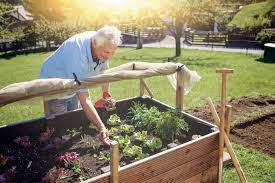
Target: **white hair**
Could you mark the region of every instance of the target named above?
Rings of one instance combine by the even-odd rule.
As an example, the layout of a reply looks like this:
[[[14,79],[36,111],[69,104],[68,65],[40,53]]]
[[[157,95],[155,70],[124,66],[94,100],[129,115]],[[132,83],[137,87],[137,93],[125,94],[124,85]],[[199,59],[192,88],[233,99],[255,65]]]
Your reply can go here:
[[[93,38],[96,42],[97,45],[103,45],[105,41],[112,41],[110,42],[117,46],[121,44],[121,31],[120,31],[115,27],[107,26],[103,26],[105,27],[100,28],[96,33]]]

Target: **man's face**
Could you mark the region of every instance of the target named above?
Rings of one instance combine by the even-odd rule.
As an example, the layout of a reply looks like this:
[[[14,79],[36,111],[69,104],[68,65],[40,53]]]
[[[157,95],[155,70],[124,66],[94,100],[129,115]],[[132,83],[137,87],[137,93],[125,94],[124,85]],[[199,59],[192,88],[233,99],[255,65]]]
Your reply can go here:
[[[95,56],[96,56],[101,60],[107,60],[111,58],[115,52],[117,48],[118,47],[111,42],[103,42],[105,43],[99,46],[95,43],[93,48],[95,51]]]

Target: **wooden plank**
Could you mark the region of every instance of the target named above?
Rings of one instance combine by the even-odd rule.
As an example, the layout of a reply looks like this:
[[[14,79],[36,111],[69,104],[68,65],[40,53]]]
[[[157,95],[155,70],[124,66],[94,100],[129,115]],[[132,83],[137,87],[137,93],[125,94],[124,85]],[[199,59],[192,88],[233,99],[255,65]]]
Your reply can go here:
[[[178,70],[177,74],[177,78],[176,93],[176,108],[181,111],[183,110],[183,89],[184,91],[183,87],[181,87],[179,83],[180,81],[180,73]]]
[[[218,149],[216,150],[203,156],[198,157],[198,158],[181,165],[168,171],[164,173],[154,177],[148,180],[143,182],[144,183],[164,183],[168,182],[179,183],[184,181],[202,172],[203,172],[211,167],[215,166],[216,168],[218,165],[218,161],[219,153]],[[214,178],[217,179],[217,176]]]
[[[218,166],[214,166],[210,168],[186,180],[180,183],[208,183],[212,182],[210,183],[215,183],[217,182],[218,170]]]
[[[195,159],[218,149],[218,143],[217,145],[218,138],[218,134],[199,140],[192,143],[184,144],[174,148],[158,154],[148,158],[148,160],[141,160],[140,162],[128,169],[122,170],[120,173],[120,183],[135,182],[141,182],[163,173],[172,169]]]
[[[111,173],[110,180],[111,183],[118,183],[119,181],[119,175],[118,171],[119,165],[119,146],[118,142],[114,141],[113,140],[110,144],[111,156],[110,169]]]
[[[140,96],[143,96],[144,94],[144,85],[142,81],[142,79],[140,79]]]
[[[142,182],[164,173],[172,169],[203,156],[217,150],[218,148],[218,136],[219,132],[217,131],[200,138],[202,139],[197,139],[193,141],[188,142],[172,149],[170,149],[147,158],[133,163],[120,168],[119,169],[119,178],[120,183],[124,183],[135,182],[135,183]],[[90,182],[103,183],[108,183],[110,174],[106,173],[105,175],[101,175],[91,179],[84,182],[86,183]],[[210,160],[216,162],[217,162],[218,158]]]
[[[44,99],[43,101],[44,113],[45,118],[47,115],[48,117],[49,112],[48,107],[48,101],[47,103]]]
[[[226,105],[225,118],[225,131],[229,137],[230,129],[231,122],[232,112],[232,106],[230,105]]]
[[[140,80],[147,91],[151,98],[155,97],[154,96],[152,92],[149,88],[144,79],[140,79]]]
[[[220,123],[219,130],[220,128],[219,141],[219,178],[218,182],[221,183],[222,183],[223,167],[223,161],[224,143],[224,133],[225,135],[224,128],[225,113],[226,97],[226,73],[224,73],[228,71],[227,69],[223,69],[221,70],[217,70],[218,74],[220,72],[222,72],[222,79],[221,96],[221,106],[220,119]]]

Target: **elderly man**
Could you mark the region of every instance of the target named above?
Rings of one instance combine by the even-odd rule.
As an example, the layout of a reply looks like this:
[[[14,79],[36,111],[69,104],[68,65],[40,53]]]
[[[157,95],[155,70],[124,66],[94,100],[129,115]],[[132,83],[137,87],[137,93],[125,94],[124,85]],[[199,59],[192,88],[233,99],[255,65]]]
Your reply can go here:
[[[108,60],[112,57],[121,41],[121,34],[119,30],[114,27],[106,26],[95,32],[85,32],[73,36],[67,40],[50,56],[46,60],[43,64],[40,73],[40,78],[53,78],[74,79],[74,75],[80,80],[102,73],[106,69],[108,68]],[[107,144],[111,143],[108,136],[108,131],[99,116],[90,99],[89,94],[87,89],[82,89],[75,94],[56,99],[44,100],[44,110],[46,115],[62,113],[80,108],[82,106],[84,112],[89,120],[96,125],[100,132],[100,139],[103,143]],[[109,90],[109,83],[107,83],[102,86],[103,98],[111,98]]]

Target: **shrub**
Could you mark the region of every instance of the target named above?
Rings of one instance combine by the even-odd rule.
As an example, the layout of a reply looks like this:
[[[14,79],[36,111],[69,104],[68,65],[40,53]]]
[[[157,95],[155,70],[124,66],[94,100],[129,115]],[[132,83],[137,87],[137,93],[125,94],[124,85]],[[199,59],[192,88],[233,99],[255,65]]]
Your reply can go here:
[[[271,30],[263,30],[257,34],[256,40],[259,41],[260,41],[262,48],[264,44],[270,42],[275,42],[275,32]]]

